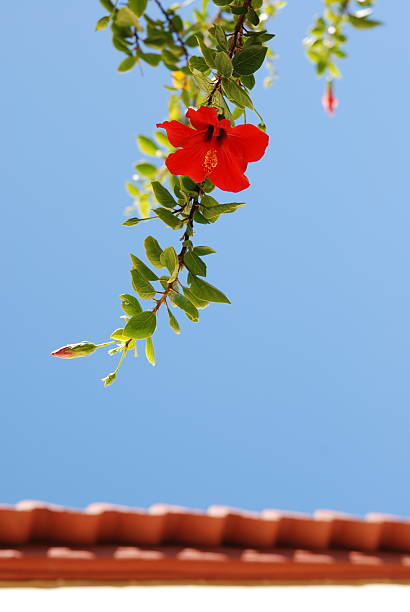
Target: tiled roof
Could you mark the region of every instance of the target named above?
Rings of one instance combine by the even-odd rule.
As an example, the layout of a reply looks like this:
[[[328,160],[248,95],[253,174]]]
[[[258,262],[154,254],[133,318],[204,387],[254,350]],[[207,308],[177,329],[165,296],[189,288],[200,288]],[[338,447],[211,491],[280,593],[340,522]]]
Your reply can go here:
[[[283,580],[332,578],[397,578],[410,580],[410,521],[380,514],[370,514],[364,519],[330,511],[316,511],[313,516],[268,509],[257,513],[212,505],[207,512],[157,504],[147,510],[104,504],[93,504],[81,511],[38,502],[25,501],[13,506],[0,506],[0,580],[55,577],[108,579],[179,578],[262,579]]]
[[[233,546],[260,548],[297,548],[317,550],[336,549],[363,551],[392,551],[410,553],[410,521],[387,515],[369,514],[364,520],[350,515],[324,510],[316,511],[313,516],[274,510],[265,510],[259,513],[233,509],[220,506],[211,506],[207,512],[160,504],[155,505],[147,510],[99,503],[94,503],[82,511],[39,502],[23,501],[14,506],[0,506],[0,546],[36,543],[87,545],[105,544],[156,545],[177,544],[214,547]]]

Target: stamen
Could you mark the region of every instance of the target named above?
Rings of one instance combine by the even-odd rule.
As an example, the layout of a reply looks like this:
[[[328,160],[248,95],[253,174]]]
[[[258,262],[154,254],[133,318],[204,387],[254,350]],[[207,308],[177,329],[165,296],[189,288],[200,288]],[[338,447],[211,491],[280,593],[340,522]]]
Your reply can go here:
[[[212,125],[208,125],[207,131],[205,136],[205,140],[208,141],[210,141],[212,138],[214,131],[214,126]]]
[[[227,135],[226,131],[222,128],[221,127],[219,134],[216,138],[216,142],[220,145],[222,144]]]
[[[218,164],[218,160],[217,153],[216,149],[209,149],[205,155],[203,165],[205,169],[207,172],[211,172]]]

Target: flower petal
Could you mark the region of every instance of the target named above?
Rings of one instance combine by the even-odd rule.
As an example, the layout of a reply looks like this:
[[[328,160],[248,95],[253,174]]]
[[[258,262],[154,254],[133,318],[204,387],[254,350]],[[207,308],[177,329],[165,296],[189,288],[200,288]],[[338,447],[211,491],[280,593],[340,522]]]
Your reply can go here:
[[[186,117],[191,121],[192,126],[198,130],[202,130],[206,129],[210,124],[215,126],[218,124],[217,109],[212,107],[201,106],[198,110],[192,109],[194,108],[189,108],[186,113]]]
[[[224,146],[219,148],[217,152],[218,162],[217,166],[208,175],[210,179],[216,186],[225,191],[238,192],[249,187],[250,183],[244,173],[248,164],[244,160],[233,153],[229,146]]]
[[[195,146],[178,150],[168,156],[165,162],[168,169],[172,174],[188,176],[195,182],[200,182],[204,180],[206,175],[206,170],[204,166],[204,159],[206,152],[206,147]]]
[[[165,121],[165,122],[156,124],[157,127],[165,129],[167,133],[167,136],[171,144],[175,147],[180,147],[187,146],[192,138],[198,133],[191,128],[175,120],[172,121]]]
[[[248,162],[258,161],[264,154],[269,141],[269,136],[264,132],[252,124],[243,124],[233,128],[228,131],[229,143],[231,148],[239,152],[240,151],[244,159]]]

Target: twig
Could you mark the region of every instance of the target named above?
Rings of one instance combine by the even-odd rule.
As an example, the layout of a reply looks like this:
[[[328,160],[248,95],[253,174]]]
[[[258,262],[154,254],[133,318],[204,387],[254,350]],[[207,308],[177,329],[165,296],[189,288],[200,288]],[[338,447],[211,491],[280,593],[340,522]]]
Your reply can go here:
[[[244,2],[243,9],[247,11],[240,15],[237,22],[233,33],[230,42],[228,53],[229,57],[232,59],[238,47],[239,41],[242,35],[243,31],[244,24],[248,10],[251,6],[252,0],[245,0]],[[212,101],[215,94],[221,87],[223,76],[219,75],[206,101],[206,105],[208,106],[212,104]]]
[[[178,272],[176,278],[172,282],[168,284],[167,288],[161,298],[157,302],[153,310],[154,314],[158,311],[162,304],[165,303],[170,293],[176,291],[174,288],[174,284],[177,283],[181,284],[177,276],[184,266],[184,257],[187,250],[187,246],[183,246],[178,256]],[[181,239],[183,241],[187,241],[190,237],[190,231],[193,227],[193,218],[199,202],[195,201],[192,203],[192,207],[187,220],[187,228],[184,233]]]
[[[155,2],[164,16],[168,23],[170,28],[173,30],[184,54],[187,62],[188,62],[189,58],[189,54],[184,42],[182,38],[177,30],[174,25],[169,15],[162,5],[160,1],[161,0],[155,0]]]

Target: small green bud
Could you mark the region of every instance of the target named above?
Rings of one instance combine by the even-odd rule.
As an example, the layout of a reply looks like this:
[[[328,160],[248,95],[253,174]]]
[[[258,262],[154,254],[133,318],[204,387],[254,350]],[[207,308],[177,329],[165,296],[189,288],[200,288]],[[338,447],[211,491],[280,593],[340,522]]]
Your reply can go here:
[[[116,377],[116,372],[113,372],[109,374],[105,377],[106,378],[100,379],[104,382],[104,386],[108,386],[112,384],[115,381]]]
[[[86,356],[91,354],[98,348],[95,344],[88,342],[84,341],[79,343],[74,344],[70,344],[60,348],[52,352],[51,355],[67,359]]]

